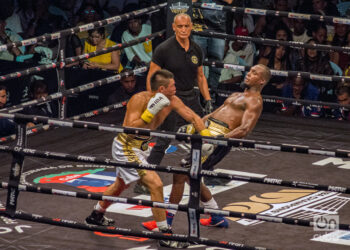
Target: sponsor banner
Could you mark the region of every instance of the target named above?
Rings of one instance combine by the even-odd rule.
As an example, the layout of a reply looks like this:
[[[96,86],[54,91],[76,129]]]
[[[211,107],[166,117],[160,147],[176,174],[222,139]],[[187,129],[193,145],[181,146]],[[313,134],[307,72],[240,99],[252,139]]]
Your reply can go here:
[[[311,16],[311,15],[308,14],[294,13],[289,12],[288,15],[289,18],[297,19],[310,20]]]
[[[310,240],[315,241],[316,241],[320,242],[336,244],[350,246],[350,232],[348,231],[341,230],[337,230],[330,233],[324,234],[317,234],[313,236],[315,237]],[[329,247],[330,250],[333,247]]]
[[[48,184],[57,183],[82,189],[91,192],[96,192],[100,193],[105,191],[107,187],[113,183],[116,177],[115,174],[114,167],[106,168],[106,166],[87,164],[79,164],[77,165],[60,165],[56,167],[47,167],[28,171],[23,173],[21,179],[21,183],[29,185],[33,184]],[[117,213],[143,217],[148,217],[152,216],[151,208],[139,205],[116,203],[110,206],[107,211]],[[224,186],[209,186],[210,189],[213,195],[235,188],[247,183],[243,181],[232,181]],[[266,175],[221,169],[216,169],[215,172],[227,173],[227,174],[247,176],[258,177],[265,177]],[[169,200],[172,185],[164,186],[164,193],[165,203]],[[188,203],[189,195],[189,187],[186,183],[185,192],[181,204],[185,204]],[[150,196],[146,195],[139,195],[132,198],[150,200]],[[39,176],[34,178],[30,179],[31,175]],[[78,169],[82,167],[82,171]],[[61,172],[58,170],[64,170]],[[43,173],[47,173],[44,176]]]
[[[282,217],[290,217],[298,219],[312,220],[315,216],[336,215],[339,209],[340,209],[349,202],[350,198],[342,196],[338,193],[322,191],[297,189],[283,189],[279,191],[250,196],[248,202],[237,202],[229,204],[222,209],[237,212],[256,213],[254,214]],[[256,225],[264,222],[263,221],[259,221],[247,219],[233,218],[228,218],[231,220],[246,226]]]

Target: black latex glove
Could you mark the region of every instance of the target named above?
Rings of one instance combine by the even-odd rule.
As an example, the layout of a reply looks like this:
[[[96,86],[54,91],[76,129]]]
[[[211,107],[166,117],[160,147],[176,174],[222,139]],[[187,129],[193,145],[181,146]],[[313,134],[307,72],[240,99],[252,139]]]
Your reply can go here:
[[[206,100],[205,102],[205,106],[204,110],[206,116],[207,115],[213,112],[214,108],[213,105],[212,100]]]

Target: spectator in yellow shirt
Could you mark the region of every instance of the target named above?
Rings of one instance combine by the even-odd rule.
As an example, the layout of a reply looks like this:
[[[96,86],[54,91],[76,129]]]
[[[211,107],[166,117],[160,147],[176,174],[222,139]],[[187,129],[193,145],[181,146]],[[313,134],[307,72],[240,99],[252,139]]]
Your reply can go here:
[[[94,57],[88,59],[88,61],[84,62],[83,67],[85,69],[99,69],[112,70],[120,72],[123,68],[120,62],[120,51],[112,51],[112,52],[104,54]],[[99,51],[112,46],[116,45],[116,43],[105,37],[105,27],[99,27],[101,28],[90,30],[88,31],[89,35],[88,39],[85,42],[84,49],[84,53],[90,53],[95,51]]]

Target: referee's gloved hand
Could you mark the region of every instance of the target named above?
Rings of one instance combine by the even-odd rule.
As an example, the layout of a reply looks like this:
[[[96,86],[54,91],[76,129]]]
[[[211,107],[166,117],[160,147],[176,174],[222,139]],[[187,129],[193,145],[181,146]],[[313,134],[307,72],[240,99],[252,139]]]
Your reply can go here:
[[[213,101],[211,100],[206,100],[205,103],[205,108],[204,112],[205,110],[205,115],[207,115],[213,112],[214,108],[213,105]]]

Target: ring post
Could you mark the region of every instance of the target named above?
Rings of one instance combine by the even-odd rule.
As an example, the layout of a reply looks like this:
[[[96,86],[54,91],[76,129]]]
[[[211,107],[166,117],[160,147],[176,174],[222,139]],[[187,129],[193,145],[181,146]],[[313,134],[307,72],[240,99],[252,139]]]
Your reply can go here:
[[[191,151],[192,163],[190,171],[190,194],[188,206],[188,217],[189,233],[189,237],[188,235],[189,240],[200,237],[199,224],[200,213],[199,212],[200,190],[201,174],[200,176],[201,168],[201,154],[202,140],[199,136],[198,139],[191,139],[191,144],[192,146]]]
[[[6,213],[12,217],[16,216],[15,215],[17,204],[17,200],[19,192],[18,186],[20,181],[20,177],[23,169],[24,154],[20,152],[12,152],[12,157],[13,155],[11,166],[9,181],[9,185],[7,195],[6,209]],[[25,121],[18,120],[16,120],[17,124],[17,128],[16,135],[17,141],[15,149],[18,147],[25,148],[27,140],[26,133],[26,125]]]
[[[66,90],[65,83],[65,53],[67,37],[65,36],[59,39],[60,48],[59,53],[59,62],[58,60],[59,65],[56,69],[57,71],[58,91],[59,92],[63,92]],[[58,117],[61,118],[66,118],[67,116],[67,96],[62,96],[59,102],[58,103],[59,108]]]

